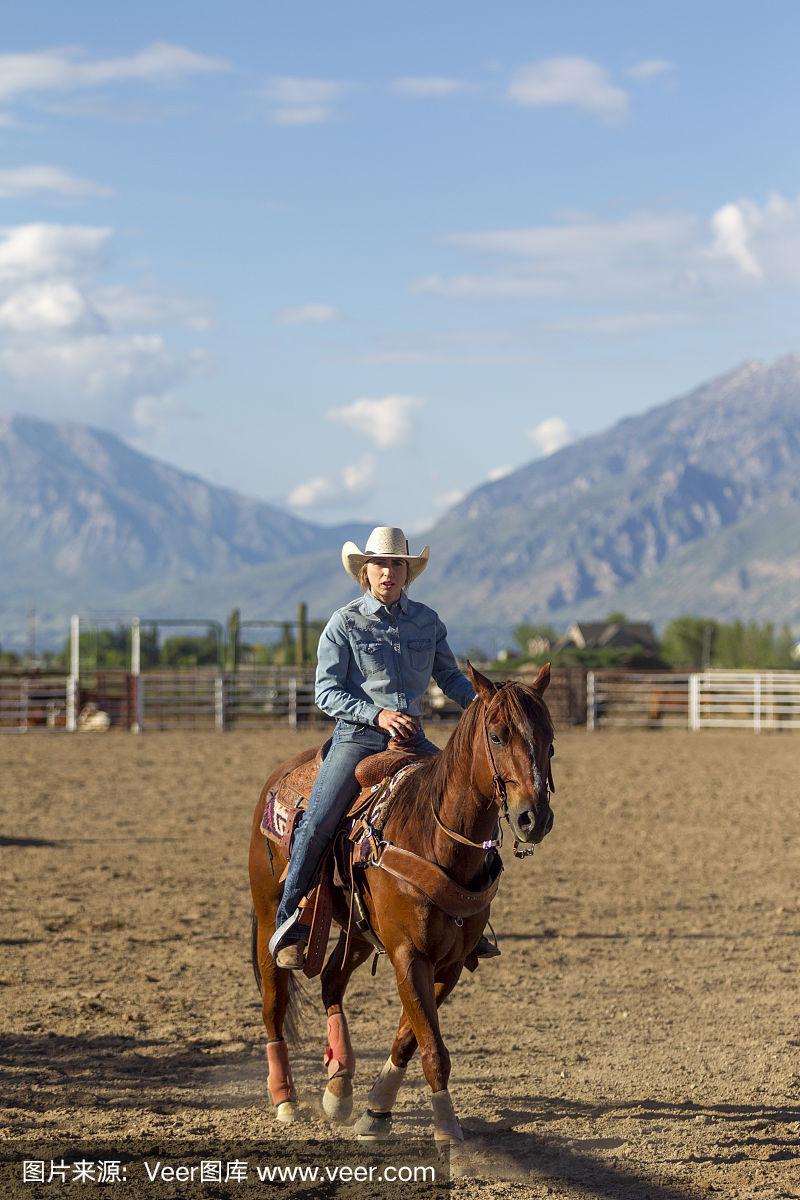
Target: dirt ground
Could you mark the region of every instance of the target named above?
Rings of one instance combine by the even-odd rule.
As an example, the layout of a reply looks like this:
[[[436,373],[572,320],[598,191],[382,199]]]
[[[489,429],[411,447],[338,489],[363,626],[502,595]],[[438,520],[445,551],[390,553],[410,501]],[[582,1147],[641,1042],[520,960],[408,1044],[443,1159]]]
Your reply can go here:
[[[567,732],[557,737],[555,829],[530,860],[515,861],[510,853],[493,916],[503,955],[462,980],[442,1015],[453,1064],[451,1091],[468,1137],[451,1194],[461,1197],[542,1197],[671,1200],[800,1197],[800,1031],[797,988],[800,945],[800,737],[726,732]],[[308,1120],[288,1128],[275,1123],[266,1095],[260,1006],[249,962],[249,894],[246,865],[250,817],[261,783],[274,764],[320,736],[279,731],[243,734],[13,735],[0,738],[0,852],[4,904],[0,971],[3,1195],[53,1196],[60,1184],[20,1185],[22,1157],[47,1161],[79,1149],[99,1159],[129,1147],[131,1177],[121,1196],[158,1194],[142,1180],[140,1159],[266,1158],[366,1162],[350,1130],[335,1131],[319,1116],[325,1024],[314,981],[306,1039],[292,1057]],[[348,1012],[359,1057],[356,1115],[391,1042],[399,1008],[390,966],[381,960],[374,980],[364,968],[352,983]],[[428,1136],[429,1093],[416,1062],[397,1110],[398,1138]],[[277,1187],[282,1195],[364,1195],[364,1183]],[[246,1195],[235,1181],[229,1187],[187,1182],[163,1194],[194,1196]],[[436,1194],[421,1184],[402,1188],[404,1196]],[[389,1186],[372,1183],[368,1195],[390,1194]]]

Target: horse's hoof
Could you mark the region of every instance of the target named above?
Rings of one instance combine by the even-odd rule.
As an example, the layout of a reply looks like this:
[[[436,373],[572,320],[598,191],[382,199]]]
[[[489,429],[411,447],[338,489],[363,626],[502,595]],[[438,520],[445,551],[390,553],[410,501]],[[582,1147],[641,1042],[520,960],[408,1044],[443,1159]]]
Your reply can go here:
[[[337,1095],[331,1088],[330,1084],[323,1090],[322,1107],[325,1115],[331,1122],[340,1123],[346,1122],[351,1118],[353,1107],[352,1085],[346,1095]]]
[[[358,1140],[375,1142],[388,1140],[392,1134],[392,1113],[373,1113],[368,1110],[359,1118],[354,1127]]]
[[[449,1145],[450,1147],[461,1146],[464,1141],[464,1135],[460,1125],[457,1121],[455,1124],[449,1122],[447,1125],[439,1126],[434,1129],[434,1139],[437,1147]]]
[[[299,1105],[294,1101],[289,1100],[282,1102],[276,1106],[275,1113],[276,1118],[279,1122],[286,1123],[294,1123],[299,1117]]]

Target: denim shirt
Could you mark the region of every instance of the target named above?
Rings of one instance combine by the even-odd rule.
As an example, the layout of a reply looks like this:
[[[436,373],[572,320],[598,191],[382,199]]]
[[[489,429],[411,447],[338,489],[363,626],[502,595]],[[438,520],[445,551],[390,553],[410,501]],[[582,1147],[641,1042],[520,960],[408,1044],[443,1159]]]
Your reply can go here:
[[[382,709],[407,712],[416,717],[421,714],[421,699],[432,677],[448,697],[464,708],[476,697],[473,686],[459,668],[446,639],[447,629],[434,610],[423,604],[409,599],[403,590],[398,602],[387,609],[370,591],[334,612],[320,637],[315,692],[316,705],[329,716],[361,724],[372,724]]]

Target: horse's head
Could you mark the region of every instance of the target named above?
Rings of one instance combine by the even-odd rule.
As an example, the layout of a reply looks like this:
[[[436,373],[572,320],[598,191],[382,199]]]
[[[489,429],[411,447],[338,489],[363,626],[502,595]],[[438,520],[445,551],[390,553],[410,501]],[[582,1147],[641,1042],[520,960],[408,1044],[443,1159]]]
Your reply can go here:
[[[481,674],[468,663],[467,672],[478,695],[477,703],[483,710],[479,719],[482,727],[476,742],[475,765],[475,781],[483,795],[493,797],[502,815],[506,816],[516,841],[527,844],[538,844],[552,829],[554,818],[549,799],[553,786],[550,761],[553,754],[553,725],[542,695],[550,682],[550,664],[543,666],[531,686],[510,681],[497,685]]]

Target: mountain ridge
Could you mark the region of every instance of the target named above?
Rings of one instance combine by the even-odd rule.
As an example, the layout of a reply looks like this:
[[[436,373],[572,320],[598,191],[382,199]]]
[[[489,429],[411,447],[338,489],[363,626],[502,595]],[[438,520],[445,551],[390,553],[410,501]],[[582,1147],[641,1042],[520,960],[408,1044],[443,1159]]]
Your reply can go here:
[[[614,607],[661,624],[679,610],[800,624],[800,355],[789,355],[771,364],[748,361],[690,391],[476,488],[419,537],[432,545],[431,564],[413,593],[440,609],[459,644],[500,637],[523,619],[567,624],[570,619],[603,616]],[[143,455],[104,431],[16,418],[17,457],[9,453],[9,421],[0,421],[0,556],[13,567],[0,584],[0,604],[27,604],[39,588],[56,589],[64,610],[109,602],[144,615],[176,616],[202,605],[219,617],[236,604],[255,616],[292,617],[297,600],[306,599],[313,616],[322,617],[355,594],[337,555],[342,540],[365,538],[369,526],[320,527]]]

